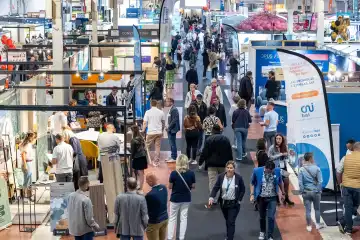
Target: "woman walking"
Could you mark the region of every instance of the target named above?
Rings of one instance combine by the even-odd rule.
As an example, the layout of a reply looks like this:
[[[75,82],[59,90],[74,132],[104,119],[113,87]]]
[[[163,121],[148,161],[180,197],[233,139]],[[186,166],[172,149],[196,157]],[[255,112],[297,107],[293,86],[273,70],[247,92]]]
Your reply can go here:
[[[179,69],[181,65],[182,59],[182,48],[181,43],[180,46],[179,44],[176,52],[177,58],[177,69]]]
[[[240,99],[237,104],[238,108],[239,109],[235,110],[232,116],[232,125],[236,139],[237,145],[237,155],[236,159],[237,161],[241,161],[247,155],[246,152],[246,143],[248,132],[249,125],[252,121],[249,111],[246,108],[246,102],[244,99]]]
[[[311,232],[312,228],[311,211],[311,203],[313,204],[315,212],[316,225],[316,229],[320,229],[324,227],[320,222],[320,205],[322,189],[322,174],[320,169],[315,163],[313,157],[313,153],[307,152],[309,153],[305,153],[304,158],[303,166],[300,168],[298,177],[299,181],[299,190],[302,195],[306,212],[307,231]]]
[[[210,106],[208,109],[208,116],[204,119],[203,124],[203,129],[205,133],[205,141],[211,135],[212,135],[213,126],[216,124],[220,126],[222,132],[223,128],[223,126],[220,119],[216,116],[216,109],[214,106]]]
[[[235,224],[237,216],[240,210],[240,203],[242,200],[245,193],[245,186],[242,178],[239,174],[235,173],[235,161],[230,161],[226,163],[226,172],[219,175],[210,195],[209,202],[209,207],[211,207],[218,192],[220,191],[219,200],[221,209],[226,222],[227,236],[226,240],[233,240],[235,231]]]
[[[197,114],[197,111],[195,106],[194,105],[190,105],[188,109],[188,114],[189,115],[185,116],[184,123],[185,134],[186,144],[186,153],[189,159],[191,164],[197,164],[196,157],[198,143],[200,135],[200,131],[202,128],[202,126],[200,118]]]
[[[289,198],[288,191],[289,193],[289,181],[287,169],[288,153],[287,145],[285,139],[285,138],[282,134],[278,133],[275,136],[275,141],[274,145],[270,146],[268,152],[269,159],[270,161],[274,161],[275,165],[276,168],[280,168],[282,173],[283,182],[284,182],[285,199],[284,204],[288,204],[288,205],[292,206],[295,204]]]
[[[169,187],[172,191],[170,199],[170,214],[168,226],[168,240],[173,240],[175,231],[175,228],[177,224],[177,217],[180,212],[180,221],[179,236],[179,240],[184,240],[187,226],[187,222],[188,210],[191,200],[191,190],[195,188],[195,173],[189,170],[188,159],[184,154],[178,156],[176,163],[176,170],[172,171],[169,178]]]
[[[66,129],[63,131],[64,141],[72,146],[73,150],[73,155],[74,159],[73,166],[73,181],[75,190],[79,189],[78,182],[81,176],[88,176],[88,164],[85,156],[82,151],[81,145],[79,140],[75,135],[70,129]]]
[[[220,57],[219,62],[219,77],[221,78],[225,78],[226,74],[226,55],[224,49],[221,49],[220,54],[219,52]]]
[[[32,166],[33,162],[35,159],[35,151],[33,145],[35,144],[36,140],[36,134],[33,132],[28,132],[25,138],[19,146],[21,153],[21,157],[22,163],[21,167],[24,175],[23,190],[22,195],[23,193],[23,197],[27,197],[30,198],[32,193],[30,186],[31,186],[32,182]]]
[[[147,156],[145,148],[145,141],[141,134],[138,126],[134,124],[131,128],[131,129],[133,136],[132,140],[131,141],[131,151],[132,163],[132,167],[135,171],[136,177],[139,183],[139,188],[138,192],[142,194],[143,189],[144,179],[144,170],[147,169]]]
[[[175,74],[176,64],[175,64],[170,56],[167,56],[166,61],[166,66],[165,64],[166,72],[166,76],[165,81],[166,85],[166,89],[173,89],[174,80]]]

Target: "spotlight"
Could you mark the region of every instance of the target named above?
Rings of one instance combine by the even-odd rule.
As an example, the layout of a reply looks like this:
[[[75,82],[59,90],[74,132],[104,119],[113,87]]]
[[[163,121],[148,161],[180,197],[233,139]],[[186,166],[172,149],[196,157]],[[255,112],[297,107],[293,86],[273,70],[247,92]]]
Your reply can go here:
[[[104,72],[100,72],[100,77],[104,78],[102,77],[104,77]]]
[[[88,77],[91,77],[92,76],[91,72],[88,72]]]
[[[351,78],[353,77],[353,73],[352,72],[347,75]]]
[[[42,52],[41,48],[39,51],[39,54],[43,53]]]
[[[79,72],[76,72],[75,76],[76,74],[76,77],[78,77],[80,76]]]
[[[50,54],[51,52],[50,48],[49,50],[48,48],[47,53]]]
[[[46,77],[46,73],[45,72],[41,74],[43,75],[41,76]]]
[[[335,77],[338,78],[340,78],[342,74],[341,73],[340,71],[336,71],[335,73]]]
[[[34,52],[32,48],[30,51],[30,54],[33,54]]]

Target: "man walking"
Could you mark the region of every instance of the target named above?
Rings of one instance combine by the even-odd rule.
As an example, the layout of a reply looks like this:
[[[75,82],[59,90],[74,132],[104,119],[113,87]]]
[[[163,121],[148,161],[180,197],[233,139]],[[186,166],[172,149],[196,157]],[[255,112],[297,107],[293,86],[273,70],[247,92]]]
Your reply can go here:
[[[201,122],[202,124],[205,118],[206,118],[208,114],[206,113],[208,112],[207,107],[204,101],[203,102],[203,97],[200,93],[196,96],[196,100],[191,103],[192,106],[193,104],[196,108],[198,116],[200,117]],[[198,147],[198,154],[200,154],[202,148],[204,136],[204,130],[202,129],[198,131],[200,131]]]
[[[168,198],[168,194],[167,187],[162,184],[158,184],[158,178],[153,174],[148,174],[146,177],[146,182],[151,188],[150,192],[145,196],[146,201],[148,210],[149,217],[148,226],[146,229],[147,239],[150,240],[165,240],[167,232],[168,219],[167,204]]]
[[[226,114],[224,105],[221,102],[220,104],[220,99],[217,95],[215,99],[214,98],[214,103],[213,105],[216,109],[216,115],[220,120],[224,128],[226,128],[227,124]]]
[[[78,183],[79,187],[77,191],[70,194],[68,200],[68,205],[67,207],[68,211],[69,231],[71,235],[75,237],[75,240],[92,240],[94,236],[94,232],[100,231],[99,225],[95,221],[93,215],[93,207],[92,203],[90,199],[86,193],[88,190],[90,184],[88,178],[85,176],[81,176]]]
[[[264,116],[264,122],[260,123],[261,125],[265,127],[264,130],[264,134],[263,136],[266,141],[267,145],[267,149],[268,148],[275,143],[274,142],[275,136],[277,132],[277,128],[279,115],[274,110],[274,106],[275,104],[273,99],[270,99],[267,105],[266,109],[267,111]]]
[[[191,65],[190,68],[191,69],[186,72],[186,80],[188,83],[188,91],[190,91],[190,85],[193,84],[198,85],[198,75],[196,70],[195,69],[195,65]]]
[[[167,125],[166,129],[168,134],[168,136],[171,152],[171,157],[166,161],[169,162],[175,162],[177,157],[177,156],[176,135],[179,130],[180,132],[180,124],[179,113],[178,109],[174,105],[174,99],[170,98],[166,98],[166,103],[170,108],[170,109],[167,115]]]
[[[360,165],[360,142],[356,142],[353,146],[353,152],[345,156],[343,161],[340,164],[337,170],[337,174],[338,180],[342,187],[342,192],[344,204],[345,214],[344,222],[340,222],[339,227],[340,231],[348,235],[351,235],[353,231],[353,221],[352,217],[355,209],[359,206],[360,200],[360,171],[359,173]]]
[[[252,77],[252,72],[250,71],[248,71],[245,76],[241,79],[240,84],[239,96],[246,101],[246,106],[248,111],[250,111],[251,105],[251,100],[253,96],[253,92]]]
[[[228,138],[221,134],[221,127],[216,123],[213,127],[213,135],[209,136],[205,141],[204,147],[199,159],[199,167],[205,162],[205,169],[208,169],[209,187],[209,192],[211,192],[215,184],[218,174],[225,172],[225,166],[228,161],[233,160],[232,149],[231,144]],[[213,203],[217,203],[217,199],[215,199]]]
[[[260,234],[258,239],[261,240],[266,239],[273,240],[273,235],[277,202],[279,187],[280,187],[282,195],[282,203],[285,196],[284,188],[282,180],[281,172],[281,168],[275,168],[275,163],[269,160],[264,167],[259,167],[254,169],[251,179],[251,183],[250,190],[251,194],[250,201],[252,202],[256,201],[258,205],[260,218]],[[266,217],[268,221],[267,238],[266,237]]]
[[[240,63],[239,62],[236,58],[236,56],[232,56],[229,61],[230,68],[231,82],[230,87],[231,85],[231,91],[237,91],[238,79],[238,67]]]
[[[64,139],[62,134],[56,134],[55,139],[57,146],[54,148],[52,156],[52,164],[56,164],[56,178],[57,182],[72,182],[73,178],[73,150],[72,146],[64,142]]]
[[[115,233],[120,236],[121,240],[143,240],[144,231],[147,227],[148,223],[148,215],[146,202],[145,197],[136,193],[137,186],[137,182],[135,178],[131,177],[132,178],[128,178],[127,183],[128,192],[119,194],[116,198],[115,203],[115,219],[114,223]]]
[[[159,166],[160,158],[161,139],[162,139],[165,126],[165,117],[164,112],[157,108],[157,101],[155,100],[151,100],[151,109],[147,110],[145,113],[143,123],[143,128],[142,130],[144,133],[147,127],[146,147],[148,152],[151,144],[154,143],[155,147],[155,157],[152,162],[153,166],[155,167]]]

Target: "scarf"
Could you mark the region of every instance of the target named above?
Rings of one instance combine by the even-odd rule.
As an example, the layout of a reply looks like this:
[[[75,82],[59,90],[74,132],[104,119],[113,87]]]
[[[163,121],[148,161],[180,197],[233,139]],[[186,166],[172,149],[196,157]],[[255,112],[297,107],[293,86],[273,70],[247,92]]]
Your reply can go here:
[[[191,93],[192,97],[192,101],[196,100],[195,91],[194,89]]]
[[[212,86],[212,93],[211,97],[210,104],[214,104],[214,100],[215,100],[217,96],[216,91],[217,86]]]

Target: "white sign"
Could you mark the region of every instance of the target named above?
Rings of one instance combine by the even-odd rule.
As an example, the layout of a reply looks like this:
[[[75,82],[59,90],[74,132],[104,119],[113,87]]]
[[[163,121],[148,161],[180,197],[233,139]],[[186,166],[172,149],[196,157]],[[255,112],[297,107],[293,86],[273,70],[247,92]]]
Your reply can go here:
[[[26,62],[27,60],[26,52],[24,51],[25,52],[21,51],[17,51],[15,52],[9,51],[7,57],[8,55],[8,62]]]
[[[278,52],[284,76],[286,88],[286,100],[288,105],[287,109],[288,113],[288,129],[290,129],[288,139],[290,145],[294,146],[299,167],[302,165],[301,160],[303,156],[306,152],[313,152],[315,163],[320,167],[323,178],[323,188],[334,189],[332,165],[331,145],[330,136],[331,126],[327,114],[328,110],[325,101],[323,87],[323,80],[320,75],[321,73],[315,63],[300,54],[284,50],[279,49]]]

